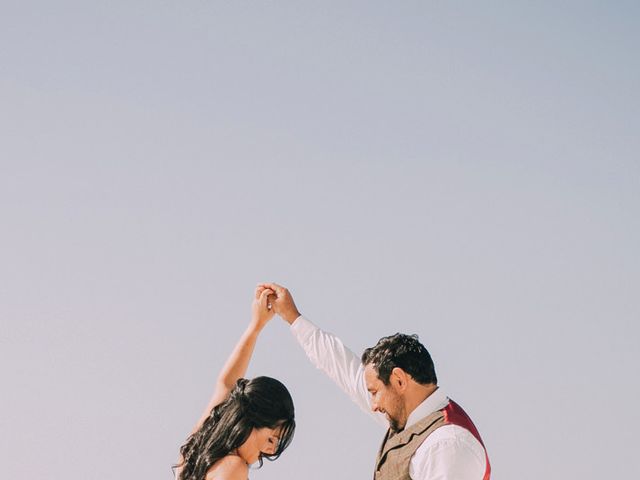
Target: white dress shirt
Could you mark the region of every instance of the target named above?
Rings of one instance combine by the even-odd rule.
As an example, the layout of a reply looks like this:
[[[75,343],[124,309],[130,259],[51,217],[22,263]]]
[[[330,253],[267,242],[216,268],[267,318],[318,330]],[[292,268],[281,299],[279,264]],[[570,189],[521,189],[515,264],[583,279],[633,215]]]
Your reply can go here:
[[[414,480],[482,480],[485,470],[486,458],[483,446],[467,429],[456,425],[446,425],[437,429],[428,436],[412,456],[409,471],[410,477]],[[322,330],[301,315],[291,326],[292,333],[305,352],[310,361],[333,381],[364,411],[371,416],[380,424],[388,429],[389,425],[384,415],[371,409],[370,398],[364,379],[364,369],[359,358],[335,336]],[[410,413],[405,428],[409,427],[426,416],[445,407],[450,402],[442,388],[439,388]]]

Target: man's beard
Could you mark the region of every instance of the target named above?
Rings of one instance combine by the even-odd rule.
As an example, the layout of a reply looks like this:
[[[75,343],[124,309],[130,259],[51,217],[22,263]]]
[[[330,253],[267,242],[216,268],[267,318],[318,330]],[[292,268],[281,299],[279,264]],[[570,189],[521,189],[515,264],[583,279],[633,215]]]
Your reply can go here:
[[[406,417],[405,412],[404,405],[400,399],[396,397],[396,401],[394,403],[394,407],[395,412],[393,416],[387,412],[387,418],[389,422],[391,431],[397,433],[403,430],[406,425]],[[404,421],[400,420],[405,417]]]
[[[388,417],[388,419],[390,423],[390,428],[392,432],[397,433],[401,431],[402,430],[402,426],[401,428],[398,420],[394,418]]]

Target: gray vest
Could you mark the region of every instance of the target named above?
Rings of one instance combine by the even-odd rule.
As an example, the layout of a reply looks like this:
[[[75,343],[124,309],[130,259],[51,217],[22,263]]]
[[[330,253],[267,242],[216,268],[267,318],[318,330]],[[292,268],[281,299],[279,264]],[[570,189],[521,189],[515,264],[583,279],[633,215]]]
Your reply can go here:
[[[409,469],[411,457],[429,435],[438,428],[446,424],[444,413],[441,411],[436,411],[404,430],[395,434],[388,430],[380,449],[377,457],[374,475],[374,480],[410,480]]]

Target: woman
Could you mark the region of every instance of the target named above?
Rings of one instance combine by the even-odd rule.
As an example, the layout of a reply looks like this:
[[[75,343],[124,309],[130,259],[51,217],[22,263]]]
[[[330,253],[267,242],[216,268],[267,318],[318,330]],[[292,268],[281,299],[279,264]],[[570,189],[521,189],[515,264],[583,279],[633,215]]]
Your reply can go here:
[[[258,462],[262,465],[263,458],[275,461],[291,442],[295,427],[293,401],[286,387],[277,380],[269,377],[259,377],[249,380],[242,378],[245,374],[259,334],[262,329],[275,314],[269,304],[269,296],[275,293],[269,289],[258,285],[252,307],[252,319],[247,329],[241,337],[218,377],[214,393],[205,412],[192,431],[187,441],[180,449],[181,457],[176,469],[176,479],[181,480],[247,480],[249,465]]]

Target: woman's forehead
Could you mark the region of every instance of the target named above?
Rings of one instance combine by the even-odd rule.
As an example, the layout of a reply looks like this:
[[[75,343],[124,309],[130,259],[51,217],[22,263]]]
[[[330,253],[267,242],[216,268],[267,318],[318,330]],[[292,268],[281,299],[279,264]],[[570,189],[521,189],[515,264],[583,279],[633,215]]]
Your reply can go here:
[[[283,424],[280,424],[275,427],[271,429],[270,429],[273,435],[280,437],[282,435],[283,429]]]
[[[280,437],[283,431],[283,426],[284,425],[280,424],[272,428],[270,427],[264,427],[256,429],[258,430],[263,434],[269,436],[276,436]]]

